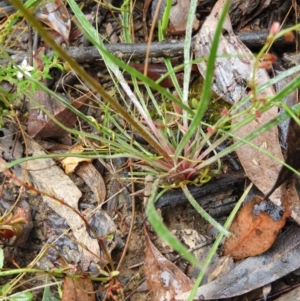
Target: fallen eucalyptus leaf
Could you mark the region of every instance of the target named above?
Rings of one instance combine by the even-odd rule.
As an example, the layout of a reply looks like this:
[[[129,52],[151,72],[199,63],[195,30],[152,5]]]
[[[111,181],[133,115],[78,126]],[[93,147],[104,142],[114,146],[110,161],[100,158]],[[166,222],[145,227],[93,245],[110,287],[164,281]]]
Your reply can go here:
[[[167,30],[167,35],[180,35],[185,33],[188,16],[190,8],[190,0],[186,1],[187,0],[176,0],[178,1],[173,1],[170,13],[169,20],[169,24]],[[160,0],[153,0],[151,4],[151,15],[153,19],[158,5],[160,5],[159,9],[158,20],[161,20],[164,12],[166,8],[166,0],[158,1]],[[193,32],[199,29],[200,23],[195,16],[193,24]]]
[[[38,108],[32,103],[30,103],[31,109],[30,107],[29,114],[27,124],[27,132],[32,138],[61,137],[67,136],[68,132],[61,127],[48,117],[42,110]],[[77,121],[78,116],[66,107],[61,103],[53,98],[47,93],[41,90],[37,90],[33,96],[39,103],[42,107],[48,111],[54,117],[65,126],[71,129]],[[82,110],[85,106],[86,102],[90,99],[91,94],[90,92],[83,95],[72,102],[72,106],[78,110]]]
[[[106,189],[106,185],[102,176],[98,171],[93,165],[92,163],[87,162],[83,162],[77,167],[76,171],[75,171],[77,175],[79,175],[90,188],[94,194],[97,200],[98,205],[100,205],[105,201],[107,192]]]
[[[300,168],[300,139],[299,141],[300,133],[300,127],[296,121],[292,118],[291,118],[288,129],[287,138],[287,147],[285,163],[286,163],[292,167],[296,170]],[[277,179],[272,189],[265,195],[265,199],[266,199],[280,186],[293,175],[293,171],[292,171],[285,166],[282,166]]]
[[[67,277],[65,277],[64,281],[63,290],[62,301],[96,301],[96,294],[94,293],[94,289],[93,284],[90,278],[86,276],[79,279],[74,279]],[[83,273],[80,267],[77,271],[78,274]]]
[[[35,15],[37,19],[46,24],[60,34],[63,38],[66,43],[69,44],[69,37],[71,29],[71,20],[67,9],[64,4],[61,0],[56,0],[49,2],[44,0],[44,5],[37,11]]]
[[[277,220],[273,218],[269,211],[273,208],[266,208],[266,206],[274,206],[273,210],[280,209],[270,202],[265,206],[261,203],[263,199],[256,195],[251,201],[241,208],[229,229],[232,235],[224,241],[224,256],[229,255],[238,260],[251,256],[255,256],[261,254],[269,249],[276,239],[279,232],[285,224],[286,220],[286,217],[290,215],[290,212],[286,212],[281,216],[279,215]]]

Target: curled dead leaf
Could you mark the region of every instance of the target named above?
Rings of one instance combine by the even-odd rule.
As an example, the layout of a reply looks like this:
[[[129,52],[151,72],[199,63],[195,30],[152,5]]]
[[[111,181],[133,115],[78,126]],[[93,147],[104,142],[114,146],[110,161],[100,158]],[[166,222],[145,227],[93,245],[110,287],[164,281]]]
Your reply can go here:
[[[66,276],[64,280],[63,291],[62,301],[71,301],[75,300],[79,301],[94,301],[96,300],[96,296],[94,290],[93,284],[90,278],[86,276],[79,279],[74,279],[67,277]],[[79,272],[82,272],[80,268],[79,267]]]
[[[67,175],[68,174],[73,173],[75,169],[79,164],[81,162],[91,162],[92,160],[92,159],[85,157],[66,157],[60,161]],[[69,152],[72,153],[83,153],[85,149],[84,148],[81,144],[76,144],[71,148]]]
[[[98,204],[99,205],[100,205],[105,201],[106,197],[106,185],[102,176],[98,171],[93,165],[92,163],[88,162],[82,162],[76,169],[76,174],[79,175],[90,188],[94,194],[97,200]]]
[[[248,257],[258,255],[268,250],[274,242],[281,228],[285,225],[286,219],[291,213],[287,211],[281,215],[277,209],[277,217],[273,214],[275,207],[271,202],[266,205],[266,203],[261,203],[262,197],[256,196],[241,209],[230,227],[231,237],[227,239],[224,244],[224,255],[231,255],[234,259],[239,260]],[[270,216],[270,211],[272,212]]]

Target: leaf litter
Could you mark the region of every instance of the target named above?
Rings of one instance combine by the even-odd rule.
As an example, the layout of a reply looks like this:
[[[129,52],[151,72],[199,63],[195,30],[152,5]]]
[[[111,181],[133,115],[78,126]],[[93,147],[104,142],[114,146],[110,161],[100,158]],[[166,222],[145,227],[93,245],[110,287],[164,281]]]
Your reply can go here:
[[[261,202],[262,198],[256,196],[241,209],[237,215],[230,228],[231,236],[225,240],[223,248],[224,250],[224,255],[230,255],[237,260],[243,259],[250,256],[255,256],[261,254],[269,249],[273,244],[276,239],[279,232],[285,224],[286,218],[291,214],[288,212],[277,213],[278,218],[274,220],[274,214],[269,211],[281,210],[273,204],[273,208],[266,209],[267,206],[271,207],[272,202],[268,205],[262,206]]]
[[[74,210],[62,205],[48,196],[42,196],[44,202],[50,207],[59,215],[65,219],[70,227],[76,240],[82,244],[78,246],[81,254],[81,262],[83,270],[87,270],[92,262],[98,263],[99,259],[95,254],[101,254],[97,240],[90,237],[83,221],[74,211],[76,211],[78,207],[78,201],[82,194],[75,184],[73,182],[55,163],[52,159],[48,158],[46,159],[40,159],[26,162],[22,164],[23,169],[29,172],[29,174],[35,187],[41,191],[50,193],[60,199],[64,200],[65,203],[71,206]],[[37,143],[31,140],[28,140],[28,144],[30,152],[33,156],[46,155],[46,154]],[[81,247],[82,245],[87,247],[87,249]]]
[[[289,229],[281,234],[270,250],[263,254],[255,257],[250,257],[242,261],[237,263],[235,267],[224,277],[220,277],[213,281],[200,287],[197,291],[196,299],[207,300],[223,298],[229,298],[240,295],[272,282],[294,271],[300,267],[300,263],[298,259],[300,250],[300,228],[296,225],[291,225]],[[186,300],[190,293],[186,293],[181,295],[176,296],[175,300]]]
[[[246,47],[234,33],[232,29],[229,17],[228,16],[222,27],[229,36],[222,35],[219,42],[218,55],[215,66],[215,76],[212,87],[214,91],[226,101],[234,105],[247,96],[248,87],[246,83],[253,82],[253,72],[255,65],[255,58],[251,51]],[[260,150],[266,150],[279,160],[284,161],[278,137],[278,130],[276,126],[250,141],[258,148],[246,144],[238,148],[236,152],[247,176],[260,191],[264,194],[271,190],[281,169],[281,164]],[[197,35],[197,42],[195,48],[195,58],[202,58],[208,56],[215,28],[219,20],[219,15],[224,5],[225,0],[219,0],[215,5],[211,13],[204,23]],[[290,196],[288,201],[281,189],[276,189],[270,197],[271,201],[280,206],[285,210],[290,211],[296,222],[300,223],[300,203],[294,185],[289,185]],[[273,107],[251,122],[235,131],[236,140],[243,139],[277,116],[278,112],[277,108]],[[258,86],[268,82],[270,79],[265,69],[259,68],[256,72],[254,77]],[[257,97],[262,100],[275,95],[273,87],[269,87],[258,93]],[[207,64],[203,59],[198,65],[201,74],[205,76]],[[238,123],[242,119],[236,118],[233,123]]]
[[[203,300],[226,298],[237,296],[269,283],[289,273],[300,266],[293,266],[289,260],[285,261],[284,256],[292,256],[295,261],[295,254],[285,253],[288,243],[283,234],[270,251],[263,253],[273,245],[279,232],[285,224],[287,217],[291,215],[299,225],[300,221],[299,198],[292,180],[287,181],[294,173],[259,150],[264,149],[280,160],[284,161],[279,141],[277,128],[274,127],[251,141],[257,149],[246,144],[236,150],[239,159],[248,177],[267,198],[274,202],[273,209],[280,210],[276,205],[280,205],[285,211],[278,214],[278,220],[267,209],[267,201],[257,196],[240,210],[230,229],[232,236],[226,240],[223,247],[224,255],[231,255],[236,261],[253,255],[239,264],[224,277],[220,277],[208,284],[202,285],[197,292],[197,298]],[[266,71],[260,67],[253,76],[253,72],[255,65],[255,57],[234,34],[228,17],[223,24],[223,29],[228,36],[221,36],[218,47],[218,55],[215,66],[215,76],[212,87],[215,92],[228,102],[234,105],[247,96],[249,88],[247,83],[252,82],[255,77],[256,84],[261,85],[270,80]],[[195,58],[208,57],[212,40],[221,10],[224,5],[225,1],[219,0],[204,23],[197,36],[197,41],[195,49]],[[288,128],[287,145],[291,144],[287,149],[285,162],[297,169],[300,165],[298,161],[299,154],[298,145],[296,137],[299,131],[299,127],[295,120],[291,120]],[[234,134],[239,138],[244,138],[277,116],[279,110],[275,107],[259,115],[249,124],[238,129]],[[275,95],[273,88],[269,87],[258,93],[257,98],[262,100]],[[205,77],[206,69],[206,63],[203,59],[198,65],[201,74]],[[176,296],[177,300],[187,299],[189,293]],[[277,271],[278,266],[285,262],[283,270]],[[240,122],[241,118],[236,118],[232,124]],[[270,254],[275,254],[270,261]],[[247,104],[240,109],[246,109]],[[265,269],[266,262],[269,263]]]
[[[237,68],[233,70],[233,76],[230,80],[229,86],[227,86],[227,81],[226,83],[225,80],[226,76],[225,76],[219,80],[221,81],[216,81],[217,83],[217,88],[219,84],[224,89],[220,92],[224,97],[228,97],[228,99],[231,103],[235,102],[234,98],[235,97],[231,96],[236,94],[245,95],[246,86],[245,85],[245,81],[246,77],[240,73],[241,69],[243,73],[243,69]],[[249,178],[255,183],[259,183],[259,179],[256,178],[255,172],[257,171],[255,169],[251,164],[248,168],[247,163],[247,162],[242,163],[243,165]],[[256,145],[265,146],[272,145],[273,147],[274,138],[275,140],[277,134],[276,131],[269,131],[268,134],[269,134],[271,138],[270,140],[265,140],[269,137],[264,137],[261,141],[255,142],[258,144]],[[230,25],[226,20],[224,27],[229,34],[229,40],[229,44],[233,44],[236,48],[237,44],[240,51],[243,47],[237,43],[235,43],[235,37],[230,27]],[[160,257],[159,253],[155,253],[154,248],[155,248],[152,244],[148,236],[147,238],[147,247],[151,250],[150,253],[154,253],[149,255],[149,250],[146,251],[147,256],[151,258],[151,256],[157,257],[153,259],[157,261],[161,261],[159,260],[165,261]],[[101,204],[105,198],[105,194],[101,195],[101,189],[97,191],[97,189],[96,185],[91,182],[93,181],[90,181],[91,184],[89,185],[96,195],[97,195],[98,203]],[[241,61],[246,64],[245,70],[248,71],[253,67],[252,62],[253,57],[249,56],[250,57],[246,56],[248,55],[247,51],[245,51],[243,59]],[[87,164],[84,163],[80,166],[76,168],[76,172],[81,169],[81,166],[85,166],[84,167],[88,166],[88,171],[84,170],[81,174],[87,174],[87,177],[91,179],[94,174],[96,178],[96,173],[93,172],[95,171],[90,171],[91,164],[87,163]],[[273,174],[271,178],[270,176],[270,180],[263,184],[259,187],[261,191],[265,193],[267,190],[265,189],[272,187],[275,181],[273,176]],[[262,119],[257,119],[255,124],[254,125],[253,129],[255,129],[261,125],[259,124],[263,124],[275,116],[276,116],[276,114],[272,115],[272,114],[265,115],[267,115],[266,119],[260,118]],[[52,170],[52,165],[50,164],[54,164],[54,161],[50,162],[52,163],[48,162],[48,167],[41,167],[38,165],[28,165],[29,162],[23,165],[24,166],[28,167],[29,166],[33,169],[33,173],[35,173],[35,170],[40,168],[43,169],[50,168],[50,166]],[[257,154],[250,153],[249,156],[251,158],[258,156],[259,161],[255,160],[256,163],[259,163],[260,167],[266,163],[267,164],[268,163],[265,158],[260,161],[261,157]],[[39,185],[39,183],[38,178],[33,176],[34,181],[36,181],[37,185],[37,187],[43,191],[47,191],[49,188],[40,183]],[[286,177],[286,173],[283,175],[281,175],[281,180],[279,180],[279,178],[275,184],[276,187],[277,183],[278,182],[283,181],[281,184],[289,177],[290,177],[291,173],[287,176]],[[164,270],[165,268],[168,270],[170,269],[173,273],[173,266],[168,264],[166,266],[162,265],[162,268],[159,269]],[[279,198],[279,196],[283,193],[284,195],[284,192],[279,192],[276,195],[277,191],[272,197],[275,201],[275,197]],[[148,268],[148,272],[147,274],[146,272],[146,277],[148,273],[150,277],[151,273],[156,274],[151,268],[150,270],[150,264]],[[289,206],[285,205],[286,203],[285,201],[283,207],[290,208],[294,205],[293,204],[289,199]],[[275,166],[270,169],[274,172],[275,175],[277,170],[278,173],[278,165]],[[45,132],[51,133],[51,136],[53,132],[51,127],[50,126],[47,130],[47,124]],[[64,37],[65,40],[68,44],[68,34],[70,33],[65,34],[61,33]],[[258,71],[259,75],[263,75],[262,78],[265,79],[265,75],[261,69]],[[250,220],[254,218],[251,210],[247,213],[248,215],[252,214],[252,217],[247,219],[248,222]],[[267,219],[266,220],[265,224],[270,224],[269,223],[273,222],[269,220],[270,217],[263,217]],[[152,291],[156,289],[157,282],[153,287],[153,283],[151,283],[153,290],[149,292],[152,293],[154,292]],[[250,131],[248,133],[244,132],[240,133],[240,137],[246,136]],[[77,206],[76,201],[71,201],[72,205],[74,205],[74,209]],[[295,208],[294,209],[294,217],[298,218],[297,212]],[[66,294],[66,298],[70,297],[71,299],[72,294],[71,292]],[[188,290],[188,286],[190,285],[190,281],[187,281],[188,285],[187,284],[184,290]],[[169,292],[160,287],[160,289],[162,289],[164,294],[168,294]],[[213,34],[211,31],[208,35],[209,40]],[[259,229],[259,231],[256,229],[258,228],[254,228],[253,232],[258,232],[262,230]],[[56,136],[60,135],[58,133],[54,131],[54,135],[52,136]],[[293,188],[293,183],[292,183],[290,185],[289,183],[291,191]],[[259,215],[256,215],[260,217],[260,215],[266,215],[260,211]],[[43,135],[42,133],[41,137],[47,137],[48,135],[49,134]],[[235,88],[229,93],[227,92],[233,87]],[[267,92],[267,95],[271,95],[271,90]],[[238,260],[241,256],[239,254],[237,257],[234,257]],[[227,53],[237,53],[235,52],[230,52],[231,50],[229,46],[229,52]],[[249,285],[255,286],[254,281]],[[176,274],[175,281],[176,282],[177,280],[178,274]],[[219,70],[220,74],[223,72],[220,68]],[[37,130],[43,130],[43,125],[42,127]],[[66,284],[67,282],[71,282],[73,281],[68,281],[68,279],[66,279]],[[282,167],[280,173],[284,174],[283,173],[282,171],[283,169]],[[29,167],[30,175],[32,172]],[[286,160],[288,160],[289,156],[288,154]],[[186,281],[184,277],[182,282]],[[60,3],[58,0],[55,4]],[[64,116],[65,112],[60,115]],[[283,215],[288,214],[286,211]],[[246,255],[249,256],[253,256],[253,254],[249,254],[251,255]],[[232,86],[232,84],[236,79],[236,81]],[[73,127],[70,123],[69,127]],[[277,149],[277,143],[275,149],[276,151]],[[75,199],[79,199],[76,195]],[[161,286],[162,282],[157,286]],[[268,225],[269,226],[272,230],[272,226]],[[239,61],[238,65],[242,63],[240,62]],[[230,71],[229,73],[225,73],[227,74],[231,74]],[[45,179],[41,179],[42,182]],[[232,273],[228,274],[232,276]],[[222,2],[221,0],[217,3]],[[234,64],[237,63],[235,60]],[[240,160],[243,161],[241,160],[241,156],[240,155]],[[252,163],[254,162],[252,158]],[[246,210],[246,205],[244,210]],[[239,244],[239,239],[237,243]],[[225,70],[228,67],[226,66]],[[225,81],[225,86],[224,87],[224,83]],[[53,174],[56,176],[56,173]],[[47,201],[50,204],[49,200]],[[209,25],[213,27],[211,24]],[[101,176],[102,181],[103,181],[102,177]],[[102,184],[105,185],[101,181]],[[241,214],[242,216],[242,212],[241,210]],[[218,75],[217,71],[216,74]],[[272,184],[273,179],[274,181]],[[73,217],[69,218],[72,219]],[[228,40],[226,37],[225,40],[227,39]],[[68,222],[70,222],[69,219]],[[234,230],[231,231],[234,232]],[[238,52],[241,53],[243,52]],[[251,62],[250,64],[248,63]],[[53,114],[54,115],[57,113]],[[259,121],[258,123],[257,120]],[[35,127],[34,125],[33,128]],[[40,134],[39,132],[38,135]],[[249,152],[251,151],[246,151]],[[243,160],[246,161],[248,160]],[[226,247],[226,242],[225,245]],[[158,274],[160,273],[159,271]],[[248,290],[248,285],[247,288]],[[67,288],[66,291],[67,293]]]

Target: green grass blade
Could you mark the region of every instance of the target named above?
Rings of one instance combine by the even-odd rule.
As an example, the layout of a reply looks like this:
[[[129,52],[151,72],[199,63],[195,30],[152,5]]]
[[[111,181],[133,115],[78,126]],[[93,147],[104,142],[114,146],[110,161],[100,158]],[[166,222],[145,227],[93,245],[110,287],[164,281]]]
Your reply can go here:
[[[227,237],[231,236],[229,235],[231,234],[214,219],[200,206],[191,194],[188,189],[186,185],[184,185],[183,184],[182,189],[185,195],[191,204],[200,215],[209,223],[213,226],[221,233]]]
[[[218,49],[219,39],[222,33],[222,26],[228,11],[229,7],[230,1],[227,0],[224,5],[224,7],[220,15],[219,21],[217,25],[211,48],[210,53],[208,60],[207,70],[204,82],[203,91],[200,104],[187,132],[178,146],[175,153],[175,161],[177,161],[179,156],[181,155],[182,151],[189,141],[195,132],[201,121],[208,106],[210,100],[211,92],[211,86],[214,73],[214,66]]]
[[[173,95],[164,88],[125,63],[114,56],[106,50],[104,45],[99,38],[98,34],[92,26],[86,19],[82,12],[74,0],[67,0],[70,6],[77,18],[80,22],[79,26],[81,27],[91,41],[98,49],[103,58],[107,60],[108,59],[119,67],[121,68],[141,81],[148,85],[152,88],[161,93],[167,98],[174,102],[182,108],[192,114],[192,110],[186,106]]]
[[[203,267],[198,276],[188,299],[188,301],[192,301],[196,295],[198,287],[200,286],[202,280],[206,270],[210,263],[213,257],[216,253],[219,246],[224,236],[222,233],[219,233],[203,265]],[[254,184],[250,184],[246,189],[241,197],[238,201],[231,213],[226,221],[224,225],[224,229],[229,229],[229,228],[235,217],[238,211],[248,194],[253,185]]]
[[[193,27],[196,13],[196,9],[198,2],[198,0],[191,0],[190,3],[190,8],[187,23],[185,36],[184,51],[184,79],[183,83],[182,102],[186,105],[188,106],[188,99],[190,82],[190,78],[192,65],[191,61],[192,57],[190,49],[191,45],[191,40]],[[185,110],[183,113],[183,126],[188,127],[187,113]]]

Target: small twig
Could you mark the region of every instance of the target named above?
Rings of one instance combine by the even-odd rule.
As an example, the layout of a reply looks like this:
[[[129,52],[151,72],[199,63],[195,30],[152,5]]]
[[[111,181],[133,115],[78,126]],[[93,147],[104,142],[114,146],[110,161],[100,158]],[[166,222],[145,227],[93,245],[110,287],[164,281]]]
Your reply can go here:
[[[106,44],[105,46],[110,53],[121,59],[144,59],[148,45],[147,43],[125,44],[119,43],[117,44]],[[183,55],[184,41],[176,41],[174,42],[152,42],[149,49],[149,57],[153,58],[156,57],[169,57],[169,58],[181,56]],[[72,47],[66,48],[67,53],[78,62],[95,62],[95,60],[102,60],[96,47],[90,46],[92,47],[84,47],[80,48],[76,47]],[[264,45],[268,34],[268,30],[258,31],[237,34],[245,45],[250,48],[259,48]],[[291,45],[282,38],[277,40],[274,45],[277,46],[286,46]],[[193,40],[190,47],[194,48],[195,40]],[[51,52],[49,55],[53,55]]]
[[[117,44],[106,44],[105,46],[108,51],[119,59],[144,59],[148,43],[125,44],[119,43]],[[153,58],[166,57],[170,58],[183,56],[184,41],[176,41],[174,42],[152,42],[150,48],[149,57]],[[79,63],[87,63],[91,62],[93,63],[102,62],[102,59],[96,47],[92,46],[86,47],[69,47],[65,49],[69,56],[70,56]],[[258,31],[256,31],[237,34],[239,37],[246,46],[251,49],[256,49],[262,47],[265,43],[268,32],[267,30]],[[287,47],[294,44],[288,43],[282,38],[274,42],[274,46],[281,47]],[[22,61],[28,55],[27,52],[16,52],[9,50],[8,53],[18,55],[18,61]],[[8,63],[6,59],[0,61],[1,65]],[[195,44],[195,40],[193,40],[191,46],[193,49]],[[49,56],[54,56],[52,51],[47,54]]]
[[[134,195],[131,195],[132,199],[132,211],[130,227],[128,233],[127,240],[126,238],[126,243],[123,250],[122,255],[117,266],[116,270],[118,271],[120,268],[125,258],[125,256],[127,252],[131,238],[135,222],[135,213],[136,215],[135,202],[136,200]],[[135,187],[134,186],[134,182],[132,182],[132,191],[134,192]],[[133,171],[133,169],[132,164],[130,164],[130,165],[131,175]]]

